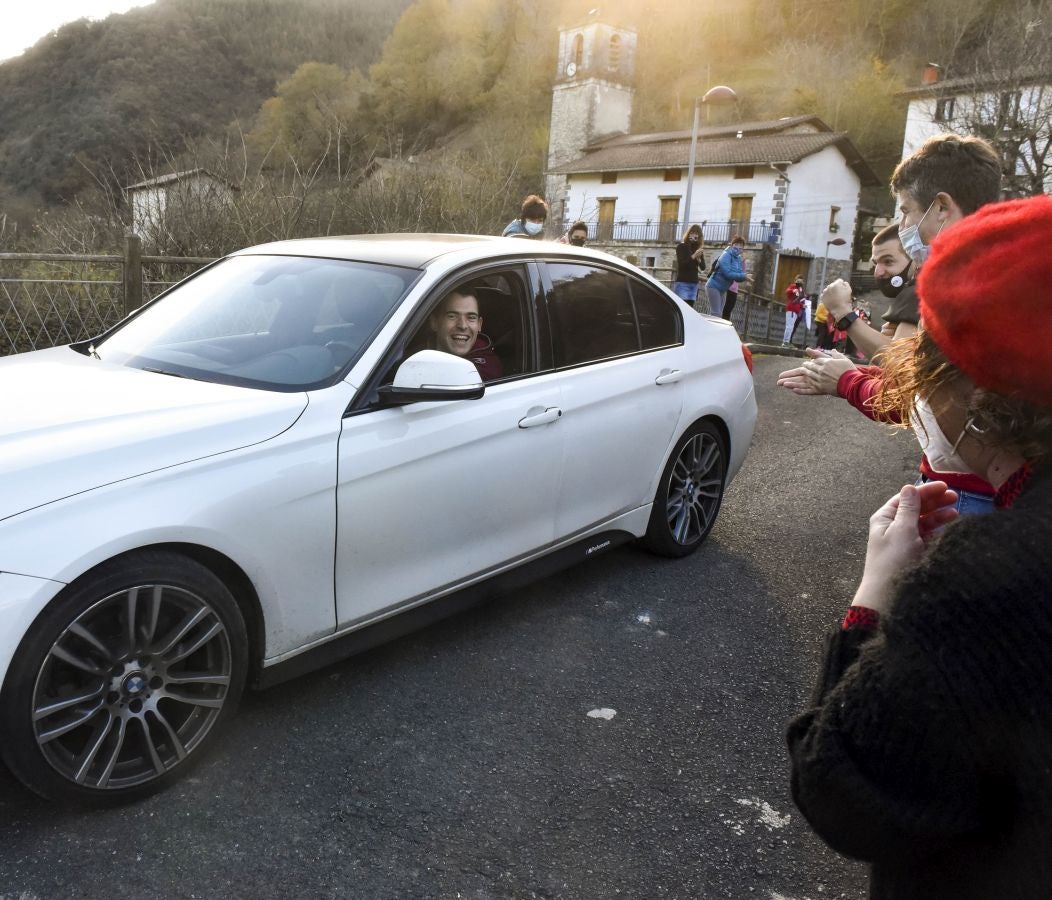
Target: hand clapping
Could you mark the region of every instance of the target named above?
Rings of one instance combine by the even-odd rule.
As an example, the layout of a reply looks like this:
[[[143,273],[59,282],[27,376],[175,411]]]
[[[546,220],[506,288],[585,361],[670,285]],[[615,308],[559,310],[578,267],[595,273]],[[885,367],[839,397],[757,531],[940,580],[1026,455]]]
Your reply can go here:
[[[837,387],[840,377],[847,371],[854,368],[854,364],[845,356],[837,350],[826,352],[808,347],[804,352],[810,358],[799,367],[784,371],[778,376],[777,385],[785,388],[799,395],[818,395],[825,394],[837,396]]]

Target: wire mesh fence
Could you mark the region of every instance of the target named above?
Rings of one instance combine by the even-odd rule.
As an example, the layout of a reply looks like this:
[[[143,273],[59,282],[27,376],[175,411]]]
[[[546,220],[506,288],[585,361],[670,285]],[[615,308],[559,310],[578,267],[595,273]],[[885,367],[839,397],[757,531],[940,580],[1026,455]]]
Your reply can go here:
[[[138,251],[138,239],[130,235],[123,255],[0,254],[0,356],[74,343],[96,336],[110,329],[130,312],[211,261],[207,258],[141,256]]]

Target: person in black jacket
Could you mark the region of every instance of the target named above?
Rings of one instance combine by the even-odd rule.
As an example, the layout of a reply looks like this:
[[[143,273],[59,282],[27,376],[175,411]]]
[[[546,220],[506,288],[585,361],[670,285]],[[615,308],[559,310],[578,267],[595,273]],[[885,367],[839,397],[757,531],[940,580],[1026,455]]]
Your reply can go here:
[[[1052,366],[1038,349],[1052,344],[1052,198],[1044,196],[989,205],[935,239],[918,283],[923,330],[886,350],[885,379],[874,408],[884,418],[897,416],[923,434],[934,466],[943,471],[974,471],[997,487],[997,511],[952,522],[954,494],[941,482],[905,487],[872,517],[864,573],[845,621],[828,639],[818,683],[809,706],[788,727],[794,801],[820,836],[840,853],[871,862],[870,897],[925,900],[999,900],[1052,897],[1052,506]],[[974,296],[989,298],[981,311],[974,307]]]
[[[705,264],[703,249],[702,231],[700,225],[694,224],[687,229],[683,241],[676,245],[676,265],[673,289],[678,296],[693,307],[696,301],[699,287],[699,267],[703,268]]]

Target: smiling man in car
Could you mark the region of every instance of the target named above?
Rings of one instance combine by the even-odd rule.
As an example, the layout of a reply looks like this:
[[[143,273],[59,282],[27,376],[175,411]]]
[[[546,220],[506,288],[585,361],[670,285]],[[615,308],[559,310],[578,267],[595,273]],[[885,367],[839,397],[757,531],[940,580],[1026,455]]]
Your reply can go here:
[[[501,377],[503,373],[501,361],[494,350],[491,341],[481,330],[483,321],[479,312],[478,301],[469,287],[463,287],[450,292],[429,316],[430,328],[434,335],[435,349],[468,359],[475,365],[484,382]]]

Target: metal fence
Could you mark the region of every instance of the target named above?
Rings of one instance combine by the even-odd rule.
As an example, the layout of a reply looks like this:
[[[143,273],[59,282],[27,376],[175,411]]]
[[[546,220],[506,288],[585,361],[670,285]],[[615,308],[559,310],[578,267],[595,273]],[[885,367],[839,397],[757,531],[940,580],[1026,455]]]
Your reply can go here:
[[[595,241],[626,242],[678,242],[690,223],[674,221],[655,221],[650,219],[642,221],[619,220],[612,222],[587,222],[589,239]],[[705,243],[716,244],[727,244],[735,234],[741,234],[750,243],[778,243],[778,225],[764,221],[757,223],[738,221],[717,222],[701,221]],[[563,231],[573,223],[566,222]]]
[[[763,294],[747,291],[743,287],[738,294],[738,299],[731,313],[730,320],[744,342],[772,345],[780,345],[784,336],[785,314],[785,302]],[[810,330],[802,320],[796,329],[792,343],[796,347],[815,346],[816,341],[813,322]],[[668,267],[645,267],[644,270],[663,283],[671,287],[673,279],[673,269]],[[702,282],[698,296],[696,309],[707,313],[709,309]]]
[[[71,343],[97,335],[113,326],[134,309],[212,260],[208,258],[143,256],[137,236],[129,235],[122,255],[15,254],[0,253],[0,356]]]

